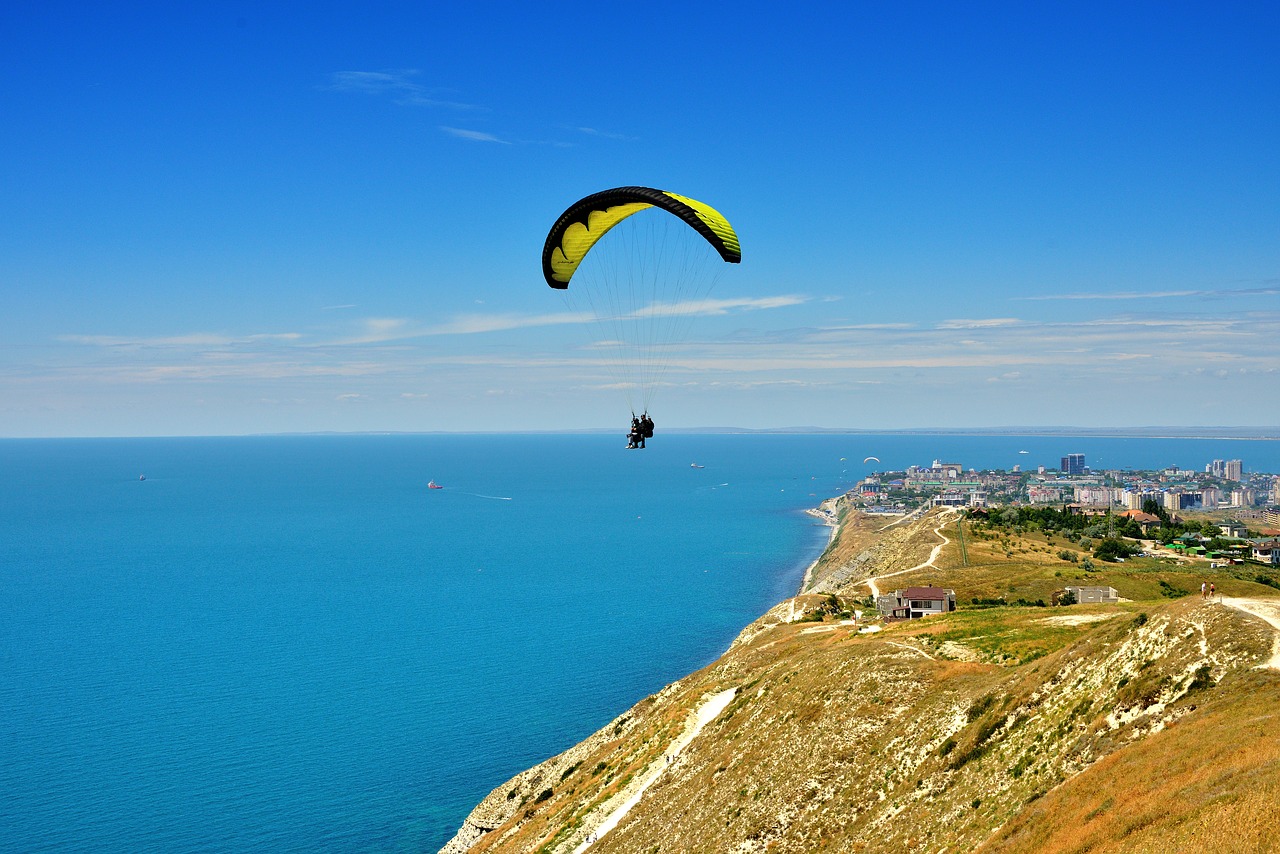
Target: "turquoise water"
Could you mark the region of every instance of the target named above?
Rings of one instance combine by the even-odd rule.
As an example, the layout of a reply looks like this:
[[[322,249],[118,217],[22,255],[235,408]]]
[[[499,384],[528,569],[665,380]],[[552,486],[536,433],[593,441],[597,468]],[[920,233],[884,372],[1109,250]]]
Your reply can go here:
[[[1085,452],[1091,464],[1200,467],[1213,458],[1244,458],[1246,470],[1280,470],[1280,442],[904,436],[661,435],[643,452],[623,452],[621,436],[379,436],[0,441],[0,663],[0,849],[8,851],[431,851],[443,844],[477,800],[512,774],[576,742],[642,697],[716,658],[744,624],[796,589],[805,568],[826,542],[826,531],[801,512],[860,479],[867,454],[894,468],[944,458],[971,466],[1054,465],[1065,452]]]

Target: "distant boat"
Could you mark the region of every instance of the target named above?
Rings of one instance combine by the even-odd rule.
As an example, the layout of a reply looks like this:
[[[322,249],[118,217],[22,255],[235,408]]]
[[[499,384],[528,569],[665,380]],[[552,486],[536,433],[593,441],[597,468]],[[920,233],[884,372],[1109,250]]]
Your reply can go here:
[[[691,462],[690,467],[693,468],[698,469],[702,469],[706,467],[695,462]]]
[[[1024,454],[1029,454],[1029,451],[1025,450],[1019,450],[1018,453],[1021,454],[1026,455]]]
[[[430,489],[442,489],[445,488],[441,485],[437,484],[432,480],[428,482],[427,487]]]
[[[146,478],[145,474],[140,474],[139,479],[139,481],[144,481],[147,479]]]

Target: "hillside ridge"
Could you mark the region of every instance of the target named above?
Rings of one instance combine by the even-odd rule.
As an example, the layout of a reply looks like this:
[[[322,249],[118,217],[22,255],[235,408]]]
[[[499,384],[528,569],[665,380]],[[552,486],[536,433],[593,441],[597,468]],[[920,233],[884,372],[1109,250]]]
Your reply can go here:
[[[956,587],[965,603],[998,575],[1010,591],[1064,580],[1033,537],[1012,543],[972,536],[963,562],[945,531],[960,515],[939,510],[894,524],[838,507],[839,532],[806,580],[806,592],[775,606],[743,630],[719,660],[638,703],[585,741],[500,785],[475,808],[443,852],[924,851],[1015,851],[1090,850],[1172,850],[1205,843],[1232,822],[1245,830],[1234,850],[1269,850],[1255,810],[1280,803],[1280,783],[1264,772],[1279,757],[1270,737],[1276,725],[1278,631],[1249,611],[1280,617],[1280,609],[1260,585],[1222,581],[1233,595],[1212,603],[1197,596],[1096,606],[964,608],[950,615],[890,624],[868,619],[866,589],[879,577]],[[690,728],[713,697],[722,700],[714,715]],[[1151,580],[1137,575],[1129,586],[1140,592]],[[1124,790],[1110,783],[1110,773],[1130,781]],[[1210,731],[1212,750],[1200,749]]]

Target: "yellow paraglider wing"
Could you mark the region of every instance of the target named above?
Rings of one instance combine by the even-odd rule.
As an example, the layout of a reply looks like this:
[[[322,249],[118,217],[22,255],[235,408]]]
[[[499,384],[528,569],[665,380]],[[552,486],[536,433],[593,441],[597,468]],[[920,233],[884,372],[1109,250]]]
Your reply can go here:
[[[543,253],[544,278],[550,287],[565,289],[582,260],[597,242],[612,228],[626,218],[650,207],[658,207],[682,219],[701,234],[727,263],[738,263],[742,260],[738,237],[726,219],[711,206],[677,194],[644,187],[622,187],[593,194],[578,201],[561,215],[548,234]]]

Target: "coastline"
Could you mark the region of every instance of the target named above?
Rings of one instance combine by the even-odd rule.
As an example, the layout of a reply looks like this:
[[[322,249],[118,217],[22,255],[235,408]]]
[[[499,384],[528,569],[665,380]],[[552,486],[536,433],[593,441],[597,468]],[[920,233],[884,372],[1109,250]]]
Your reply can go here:
[[[562,780],[580,766],[582,761],[612,736],[625,735],[634,723],[636,710],[649,703],[671,702],[694,675],[714,667],[746,638],[755,636],[752,628],[772,620],[783,623],[794,622],[804,614],[804,607],[797,614],[795,602],[814,582],[816,572],[830,554],[841,533],[840,504],[849,493],[842,493],[803,511],[806,515],[819,519],[829,530],[825,546],[807,567],[798,590],[770,607],[742,629],[726,649],[707,667],[684,676],[636,704],[590,736],[567,749],[522,772],[496,788],[472,809],[449,841],[439,850],[439,854],[466,854],[479,842],[510,819],[528,798],[514,804],[517,791],[537,789],[548,778]],[[591,828],[580,833],[583,839],[571,849],[572,854],[583,854],[618,824],[648,789],[662,777],[665,769],[678,762],[683,751],[701,731],[730,705],[736,693],[735,689],[704,697],[696,709],[689,713],[681,725],[680,735],[662,750],[661,760],[652,762],[614,798],[605,804],[609,809],[607,815],[596,820]]]
[[[840,522],[839,503],[848,495],[844,494],[823,500],[817,508],[807,508],[804,513],[819,519],[829,528],[829,533],[827,543],[822,552],[810,563],[806,569],[796,595],[800,595],[809,588],[813,580],[813,573],[838,537],[840,530]]]
[[[1044,603],[1021,601],[922,624],[841,619],[844,611],[880,579],[906,575],[981,592],[947,548],[956,508],[909,514],[893,522],[843,507],[833,498],[808,513],[832,524],[829,546],[807,575],[807,592],[785,599],[748,625],[720,658],[643,699],[581,742],[500,784],[474,808],[441,854],[670,851],[971,850],[992,842],[1003,850],[1063,850],[1079,843],[1082,823],[1098,821],[1092,839],[1128,842],[1134,829],[1130,809],[1109,817],[1098,803],[1138,794],[1140,815],[1150,815],[1136,847],[1163,851],[1200,849],[1275,801],[1275,745],[1255,721],[1273,706],[1280,606],[1267,585],[1220,576],[1220,583],[1244,595],[1213,603],[1188,593],[1172,603],[1137,570],[1115,579],[1140,594],[1117,605],[1086,605],[1047,616]],[[1053,585],[1055,562],[1022,558],[1029,539],[1010,555],[999,540],[975,537],[979,567],[999,567],[1008,574],[998,583]],[[1222,803],[1219,779],[1242,772],[1263,793]],[[1163,776],[1172,753],[1180,770],[1172,794]],[[1134,680],[1142,690],[1151,701],[1135,705]],[[1262,829],[1252,850],[1271,850]],[[1172,821],[1163,818],[1170,800],[1180,805]],[[1063,845],[1039,845],[1046,832]],[[1046,803],[1057,818],[1046,826]],[[1222,747],[1205,755],[1206,740]]]

